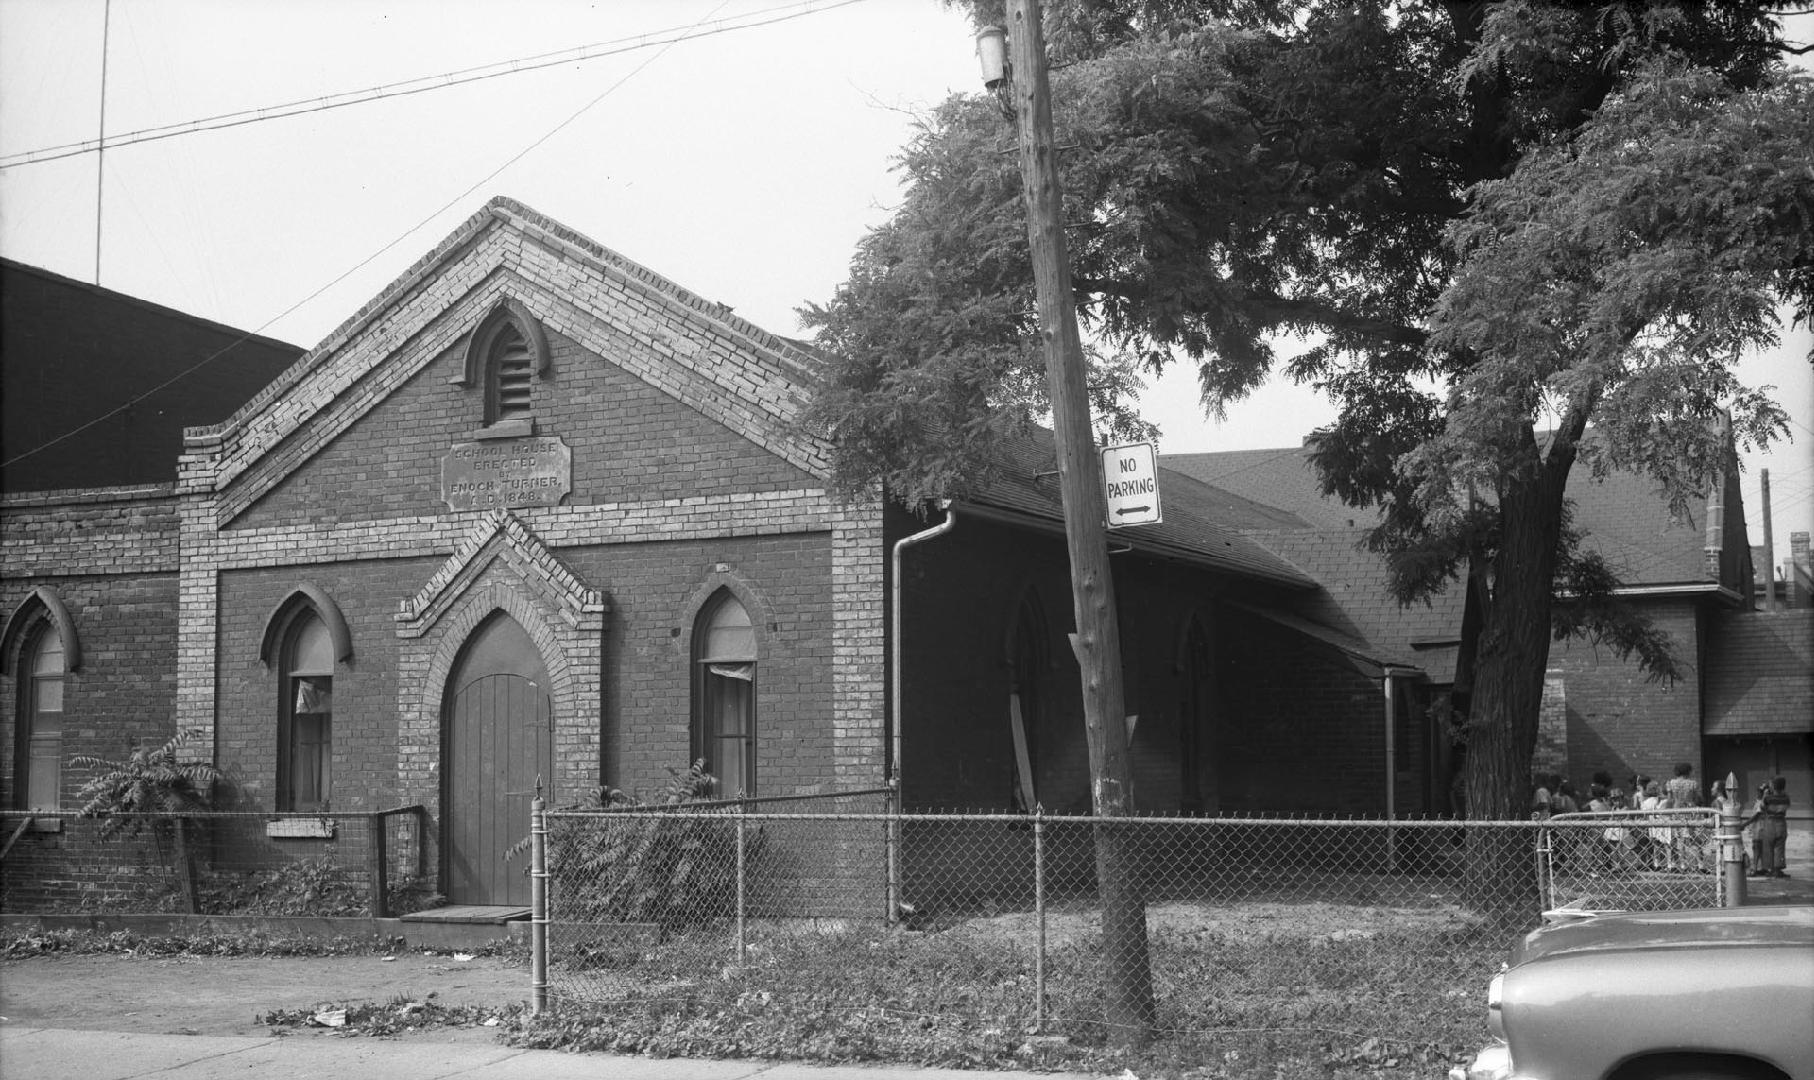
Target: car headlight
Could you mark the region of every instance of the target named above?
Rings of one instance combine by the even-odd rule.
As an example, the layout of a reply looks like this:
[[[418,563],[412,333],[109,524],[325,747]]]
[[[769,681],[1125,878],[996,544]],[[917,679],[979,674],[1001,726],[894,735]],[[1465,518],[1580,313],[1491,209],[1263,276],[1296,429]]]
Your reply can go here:
[[[1493,977],[1489,984],[1487,996],[1488,1022],[1489,1029],[1495,1037],[1504,1040],[1506,1036],[1503,1022],[1502,1001],[1504,975],[1501,973]]]

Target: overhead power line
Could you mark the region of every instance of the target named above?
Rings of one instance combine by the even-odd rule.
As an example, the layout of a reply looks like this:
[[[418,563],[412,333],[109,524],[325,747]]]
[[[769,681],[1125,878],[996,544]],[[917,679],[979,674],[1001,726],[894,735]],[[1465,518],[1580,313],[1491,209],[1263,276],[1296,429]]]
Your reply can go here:
[[[766,26],[858,3],[864,0],[797,0],[788,4],[681,27],[672,27],[639,35],[383,85],[143,129],[0,156],[0,169],[47,162],[112,148],[352,106],[395,97],[419,94],[469,83],[600,58],[734,31]]]
[[[0,467],[9,467],[46,450],[108,420],[216,360],[238,345],[259,334],[372,263],[563,130],[662,56],[676,43],[703,34],[685,33],[660,43],[661,50],[647,58],[529,144],[415,224],[344,272],[252,330],[160,383],[84,423],[0,463]],[[815,10],[827,10],[862,0],[839,0],[838,4],[819,4]],[[710,16],[730,1],[725,0],[695,27],[712,25]],[[788,18],[812,12],[801,11]]]

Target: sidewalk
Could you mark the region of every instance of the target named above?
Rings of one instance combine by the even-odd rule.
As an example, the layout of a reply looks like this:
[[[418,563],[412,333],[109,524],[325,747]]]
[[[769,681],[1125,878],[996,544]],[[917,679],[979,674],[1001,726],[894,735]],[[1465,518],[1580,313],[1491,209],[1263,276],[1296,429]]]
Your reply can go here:
[[[21,1080],[145,1080],[156,1077],[186,1080],[231,1080],[280,1075],[290,1080],[347,1080],[377,1076],[389,1080],[658,1080],[970,1080],[1086,1080],[1085,1074],[994,1072],[903,1067],[823,1067],[792,1063],[649,1058],[512,1049],[498,1044],[491,1029],[462,1029],[403,1040],[338,1037],[320,1034],[277,1036],[189,1036],[14,1026],[0,1027],[0,1075]]]

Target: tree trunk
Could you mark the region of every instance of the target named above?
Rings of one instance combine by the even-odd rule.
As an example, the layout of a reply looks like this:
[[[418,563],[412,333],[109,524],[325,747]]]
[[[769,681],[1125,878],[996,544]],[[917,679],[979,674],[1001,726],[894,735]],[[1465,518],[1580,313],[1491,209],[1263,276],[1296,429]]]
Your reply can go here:
[[[1487,606],[1478,646],[1466,734],[1468,818],[1480,821],[1513,821],[1528,818],[1531,764],[1538,733],[1541,699],[1551,637],[1550,618],[1566,481],[1574,454],[1568,450],[1550,454],[1529,479],[1510,484],[1500,499],[1502,538],[1495,560],[1492,602]],[[1536,912],[1538,903],[1533,835],[1523,830],[1505,830],[1497,835],[1471,829],[1464,868],[1463,903],[1472,910],[1516,921]]]
[[[177,816],[172,819],[174,838],[174,867],[186,911],[190,914],[200,914],[199,876],[187,819]]]

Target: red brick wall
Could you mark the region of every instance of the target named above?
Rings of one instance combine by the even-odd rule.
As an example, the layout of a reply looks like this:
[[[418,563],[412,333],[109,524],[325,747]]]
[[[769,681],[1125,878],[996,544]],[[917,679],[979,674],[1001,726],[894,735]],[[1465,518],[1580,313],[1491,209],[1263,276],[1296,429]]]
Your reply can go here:
[[[571,449],[573,490],[565,504],[606,503],[818,486],[818,482],[561,335],[550,332],[551,367],[532,390],[538,435],[562,437]],[[235,529],[328,520],[355,521],[447,512],[441,497],[441,461],[451,444],[468,441],[483,422],[483,389],[449,384],[464,371],[462,351],[457,348],[442,352],[398,392],[383,400],[234,521]],[[305,446],[322,414],[286,439],[286,446]]]
[[[1359,674],[1335,651],[1308,643],[1300,635],[1264,619],[1237,615],[1222,622],[1218,660],[1228,723],[1219,731],[1221,808],[1232,811],[1280,811],[1300,813],[1379,814],[1385,812],[1384,703],[1379,684]]]
[[[565,549],[558,556],[580,577],[606,593],[611,609],[606,619],[602,699],[584,716],[556,717],[559,724],[595,725],[603,716],[602,759],[586,776],[565,777],[560,800],[577,799],[599,782],[656,796],[674,769],[687,766],[691,712],[689,666],[693,605],[707,594],[716,567],[724,565],[753,597],[752,618],[758,620],[759,786],[768,795],[822,789],[832,772],[829,676],[831,645],[830,537],[823,533]],[[220,592],[220,765],[234,776],[249,805],[270,808],[275,790],[276,676],[258,659],[259,644],[271,613],[299,584],[311,581],[335,600],[346,617],[353,640],[353,659],[335,674],[333,806],[347,811],[384,809],[398,804],[398,754],[439,747],[400,747],[397,720],[399,642],[392,613],[440,566],[440,560],[400,559],[224,572]]]
[[[833,603],[830,542],[827,534],[793,534],[562,551],[576,572],[605,591],[613,607],[606,621],[603,700],[603,783],[655,797],[666,784],[670,768],[685,769],[690,744],[692,620],[699,605],[713,590],[716,566],[723,565],[743,590],[757,637],[757,782],[760,795],[798,794],[831,789],[833,770],[831,670]]]
[[[1677,762],[1690,762],[1704,787],[1700,720],[1704,665],[1702,616],[1692,600],[1674,599],[1644,603],[1643,611],[1675,641],[1686,674],[1670,688],[1649,680],[1635,662],[1622,662],[1602,648],[1583,641],[1553,643],[1549,667],[1565,681],[1568,716],[1568,751],[1565,772],[1585,794],[1584,784],[1594,771],[1604,769],[1622,786],[1633,773],[1643,773],[1660,781],[1669,778]]]
[[[398,806],[397,643],[392,616],[401,601],[432,573],[440,560],[413,559],[227,571],[220,574],[218,684],[217,763],[233,780],[243,809],[275,809],[278,718],[278,672],[261,661],[260,648],[271,614],[298,586],[306,582],[316,585],[333,600],[346,618],[352,640],[352,659],[334,669],[331,808],[343,812],[383,810]]]
[[[82,648],[80,665],[65,681],[62,793],[63,806],[73,808],[85,774],[66,765],[72,755],[90,755],[116,761],[141,744],[160,745],[175,733],[175,574],[9,579],[0,584],[0,610],[10,616],[38,585],[53,585],[72,619]],[[15,778],[15,726],[20,697],[17,678],[0,675],[0,805],[12,807]],[[22,642],[12,640],[6,647],[16,649]]]

